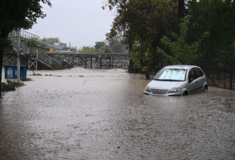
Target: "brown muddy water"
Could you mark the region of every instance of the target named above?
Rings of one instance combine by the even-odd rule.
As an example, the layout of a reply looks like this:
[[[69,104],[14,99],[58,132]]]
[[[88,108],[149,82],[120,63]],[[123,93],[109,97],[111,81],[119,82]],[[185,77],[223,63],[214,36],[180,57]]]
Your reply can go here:
[[[1,100],[0,111],[0,160],[35,160],[39,159],[52,160],[169,160],[183,159],[208,160],[222,160],[235,159],[235,92],[216,88],[210,87],[208,93],[197,94],[183,97],[165,97],[142,95],[143,91],[149,80],[140,79],[143,75],[128,74],[125,70],[87,70],[80,68],[74,68],[70,70],[56,71],[36,71],[36,73],[40,73],[44,76],[31,76],[33,81],[25,82],[26,86],[21,87],[12,92],[6,92]],[[45,76],[45,74],[53,74],[53,76]],[[28,75],[32,74],[32,71],[28,71]]]

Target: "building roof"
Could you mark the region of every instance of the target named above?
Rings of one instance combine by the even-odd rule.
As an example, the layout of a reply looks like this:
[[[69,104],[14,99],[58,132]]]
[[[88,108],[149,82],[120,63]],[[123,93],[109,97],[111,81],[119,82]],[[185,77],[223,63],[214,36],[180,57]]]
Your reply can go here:
[[[47,49],[54,48],[54,50],[62,50],[65,46],[66,48],[66,44],[64,43],[60,43],[60,45],[56,45],[54,42],[54,44],[48,43],[46,47]]]

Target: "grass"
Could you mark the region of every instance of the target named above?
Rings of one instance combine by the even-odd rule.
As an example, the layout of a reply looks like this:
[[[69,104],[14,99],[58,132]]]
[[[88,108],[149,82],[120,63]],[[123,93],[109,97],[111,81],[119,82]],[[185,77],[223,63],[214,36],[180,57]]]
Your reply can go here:
[[[2,81],[1,86],[2,92],[11,91],[15,91],[16,88],[24,85],[24,83],[20,82],[13,82],[9,80],[7,80],[7,83],[3,82]]]

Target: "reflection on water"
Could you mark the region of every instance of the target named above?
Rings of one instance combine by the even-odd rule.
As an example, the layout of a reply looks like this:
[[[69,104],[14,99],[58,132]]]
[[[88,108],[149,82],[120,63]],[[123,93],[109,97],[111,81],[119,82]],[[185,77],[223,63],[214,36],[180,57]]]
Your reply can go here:
[[[228,101],[235,103],[235,92],[210,87],[208,93],[199,94],[182,97],[163,97],[143,95],[143,91],[149,81],[139,79],[140,75],[129,74],[122,70],[87,70],[79,68],[75,68],[71,70],[57,71],[36,71],[36,73],[47,74],[53,74],[53,76],[32,76],[33,81],[29,82],[25,82],[26,86],[19,88],[16,91],[4,93],[4,97],[1,101],[0,114],[0,160],[17,159],[31,160],[38,159],[63,159],[98,160],[113,159],[117,160],[124,159],[214,159],[234,159],[235,149],[235,112],[227,109],[226,105]],[[27,74],[32,74],[30,70]]]

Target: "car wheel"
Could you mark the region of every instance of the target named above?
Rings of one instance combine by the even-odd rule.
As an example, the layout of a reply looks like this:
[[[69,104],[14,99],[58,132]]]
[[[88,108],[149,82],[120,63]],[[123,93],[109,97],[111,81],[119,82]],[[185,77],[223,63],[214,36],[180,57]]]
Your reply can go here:
[[[208,92],[208,89],[205,87],[204,86],[203,92]]]
[[[188,94],[189,93],[185,92],[184,91],[183,96],[187,96]]]

